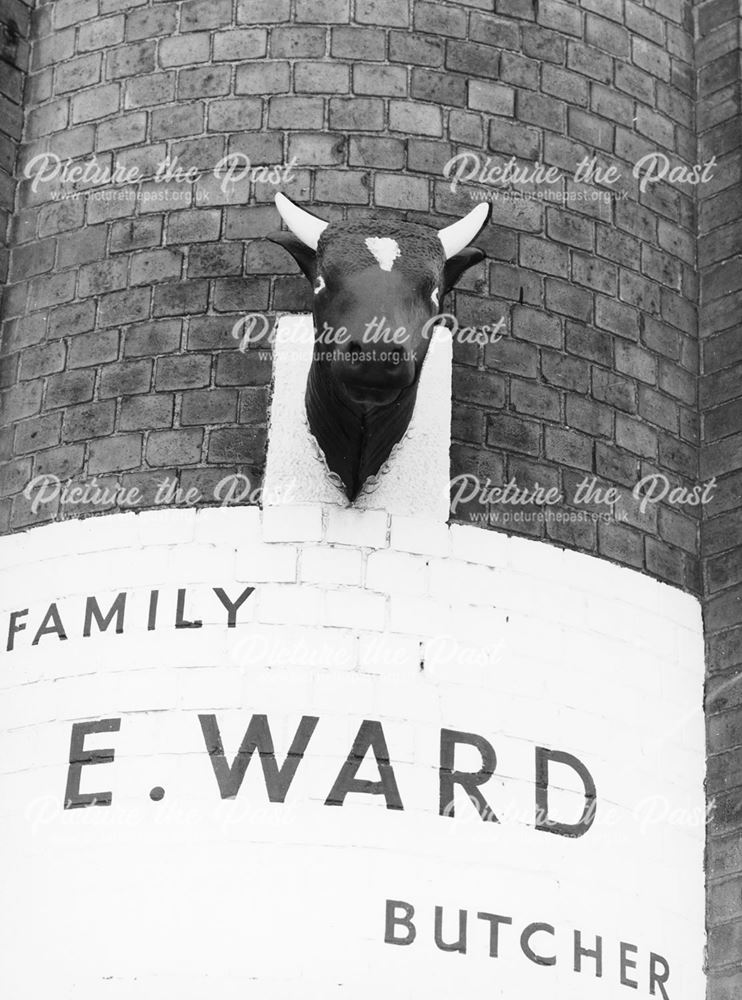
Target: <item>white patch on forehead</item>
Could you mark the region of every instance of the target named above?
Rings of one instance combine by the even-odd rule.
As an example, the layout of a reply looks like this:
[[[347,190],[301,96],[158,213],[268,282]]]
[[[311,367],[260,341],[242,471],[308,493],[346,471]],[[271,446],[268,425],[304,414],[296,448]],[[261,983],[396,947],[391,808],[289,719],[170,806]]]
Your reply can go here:
[[[401,256],[401,251],[399,245],[396,240],[389,238],[370,237],[365,240],[365,245],[377,261],[381,269],[387,271],[391,271],[393,267],[395,260]]]
[[[326,284],[324,278],[320,275],[317,279],[314,288],[314,294],[317,295],[326,288]]]

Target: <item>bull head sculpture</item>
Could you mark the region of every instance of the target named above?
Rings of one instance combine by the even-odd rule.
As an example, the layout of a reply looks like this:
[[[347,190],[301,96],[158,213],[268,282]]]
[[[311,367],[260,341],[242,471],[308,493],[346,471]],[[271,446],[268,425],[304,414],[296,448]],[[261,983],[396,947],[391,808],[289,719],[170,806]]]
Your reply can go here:
[[[271,234],[268,238],[288,250],[312,285],[315,340],[305,399],[309,426],[325,456],[329,469],[338,475],[350,500],[356,499],[368,477],[376,475],[408,428],[414,409],[420,375],[435,317],[441,314],[443,299],[466,270],[484,259],[484,251],[470,247],[489,219],[491,206],[482,203],[461,220],[439,231],[414,224],[373,221],[328,223],[299,207],[279,192],[274,200],[288,230]]]

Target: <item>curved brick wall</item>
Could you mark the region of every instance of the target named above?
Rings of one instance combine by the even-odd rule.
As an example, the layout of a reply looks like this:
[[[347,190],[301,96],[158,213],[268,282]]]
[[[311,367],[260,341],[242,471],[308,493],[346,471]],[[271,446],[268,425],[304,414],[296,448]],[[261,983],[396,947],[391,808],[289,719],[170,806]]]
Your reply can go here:
[[[23,92],[29,57],[28,37],[30,22],[30,5],[22,0],[1,0],[0,5],[0,279],[4,284],[8,277],[9,254],[3,238],[7,232],[14,205],[15,195],[15,167],[23,124]]]
[[[299,162],[286,192],[332,218],[378,212],[440,226],[472,206],[471,187],[452,193],[441,169],[452,154],[469,149],[500,162],[512,155],[572,171],[585,154],[621,168],[623,197],[607,202],[495,202],[493,224],[482,241],[491,261],[469,273],[450,307],[465,325],[490,324],[505,316],[508,335],[486,349],[458,344],[454,374],[454,472],[559,487],[568,497],[587,472],[628,492],[640,476],[659,468],[678,484],[697,480],[695,222],[693,189],[662,184],[642,194],[629,172],[636,158],[654,149],[694,162],[691,6],[679,0],[559,2],[555,0],[473,0],[439,3],[386,0],[188,0],[182,3],[58,0],[35,10],[22,165],[41,151],[138,167],[147,174],[168,153],[187,166],[209,167],[228,151],[246,151],[254,163]],[[11,237],[11,281],[5,300],[2,530],[81,513],[81,506],[32,510],[20,492],[33,474],[53,473],[65,479],[144,487],[152,504],[155,485],[168,473],[207,494],[224,473],[243,469],[259,484],[264,458],[270,359],[235,350],[230,328],[245,310],[305,311],[309,292],[287,254],[260,239],[278,224],[269,184],[239,185],[230,202],[207,175],[195,185],[170,184],[167,201],[149,180],[115,200],[53,200],[48,185],[35,193],[22,182]],[[508,527],[632,565],[686,588],[697,589],[698,520],[689,510],[660,506],[640,515],[629,502],[624,523],[515,523]]]
[[[699,39],[697,44],[699,157],[718,157],[717,182],[702,191],[699,201],[699,250],[701,357],[700,403],[703,420],[702,476],[718,476],[719,489],[703,520],[704,587],[707,596],[705,620],[707,638],[708,792],[714,804],[707,849],[710,1000],[734,1000],[742,994],[742,773],[742,515],[742,341],[740,323],[742,306],[742,70],[739,6],[717,1],[698,4]]]
[[[703,992],[703,824],[680,819],[704,814],[703,650],[699,601],[689,594],[598,558],[479,528],[370,511],[309,504],[226,510],[164,510],[48,525],[0,541],[0,622],[12,621],[12,649],[4,649],[0,714],[0,875],[14,906],[0,910],[2,996],[22,998],[232,1000],[379,1000],[450,1000],[468,990],[504,1000],[618,998],[701,1000]],[[415,912],[416,941],[396,948],[385,930],[386,900],[406,900]],[[466,944],[455,954],[434,944],[435,907],[453,936],[459,911],[469,911]],[[550,793],[539,799],[536,760],[554,751]],[[669,974],[667,989],[649,989],[650,954]],[[595,782],[584,837],[573,825],[586,810],[586,782]],[[519,941],[536,926],[543,929],[530,956]],[[495,959],[488,917],[503,923]],[[46,615],[51,600],[66,638],[63,643]],[[102,906],[100,872],[105,874],[106,919],[88,920]],[[575,962],[575,940],[598,957]],[[269,747],[248,725],[262,716]],[[360,741],[362,732],[377,733],[373,753]],[[288,913],[301,934],[283,934]],[[46,961],[29,961],[43,941]],[[569,822],[567,835],[545,823]],[[619,941],[632,957],[620,965]],[[89,734],[78,752],[71,740]]]

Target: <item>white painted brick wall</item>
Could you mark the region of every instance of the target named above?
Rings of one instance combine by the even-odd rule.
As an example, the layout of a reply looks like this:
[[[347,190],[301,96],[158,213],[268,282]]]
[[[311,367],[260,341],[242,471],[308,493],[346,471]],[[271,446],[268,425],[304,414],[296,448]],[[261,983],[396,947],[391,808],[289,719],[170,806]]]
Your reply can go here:
[[[336,547],[325,544],[313,546],[308,545],[303,547],[302,551],[300,577],[303,582],[326,584],[332,586],[358,586],[362,585],[363,567],[363,554],[361,550],[348,547]]]
[[[369,589],[391,594],[399,593],[417,596],[421,595],[426,591],[427,571],[427,562],[413,555],[382,549],[370,553],[367,558],[366,585]]]
[[[329,507],[326,512],[326,531],[325,538],[327,542],[366,548],[384,548],[387,543],[388,524],[389,518],[383,511],[362,511],[352,508]]]
[[[468,956],[442,954],[432,943],[432,907],[445,905],[450,937],[458,908],[510,913],[518,926],[536,919],[665,952],[674,962],[672,1000],[696,1000],[702,995],[704,798],[703,647],[698,601],[668,586],[591,557],[484,530],[318,504],[259,511],[255,508],[122,514],[45,526],[0,541],[0,624],[6,633],[10,610],[30,609],[13,653],[0,650],[0,882],[13,905],[0,912],[0,995],[29,1000],[149,1000],[153,997],[277,1000],[286,996],[449,1000],[469,989],[491,990],[494,968],[502,1000],[549,994],[557,1000],[610,1000],[622,993],[612,952],[602,982],[571,972],[570,940],[562,936],[557,969],[532,967],[506,936],[496,968],[474,929]],[[217,715],[227,757],[232,760],[252,713],[268,714],[279,762],[283,761],[302,714],[321,718],[284,806],[267,804],[261,769],[253,759],[237,801],[221,803],[197,721],[198,713]],[[533,756],[536,745],[565,750],[588,762],[598,785],[601,812],[593,832],[575,842],[533,831]],[[484,735],[498,751],[498,770],[483,789],[503,822],[483,825],[462,799],[454,821],[437,816],[437,767],[441,727]],[[363,719],[382,721],[405,810],[388,814],[376,797],[351,795],[342,810],[322,804]],[[116,747],[116,763],[84,771],[83,789],[114,791],[111,809],[61,811],[71,722],[120,715],[122,732],[95,736],[88,745]],[[383,945],[383,903],[386,898],[408,899],[419,907],[420,942],[404,950]],[[125,633],[81,636],[85,598],[97,594],[104,612],[121,589],[128,593]],[[70,638],[31,640],[50,601],[56,601]],[[246,586],[256,587],[229,631],[214,586],[235,599]],[[202,629],[174,629],[177,589],[187,588],[186,616],[204,621]],[[656,801],[699,822],[648,822],[645,811]],[[567,781],[553,792],[553,807],[579,813],[579,794]],[[160,587],[159,627],[146,630],[149,590]],[[456,765],[477,770],[478,754],[461,747]],[[151,803],[147,792],[156,783],[168,789],[164,803]],[[358,777],[378,777],[366,760]],[[638,996],[648,996],[645,969]],[[44,963],[34,957],[44,941]]]
[[[283,541],[298,541],[305,542],[321,540],[323,536],[322,511],[321,506],[282,505],[274,507],[266,507],[262,513],[262,519],[263,539],[268,542]]]
[[[258,620],[262,622],[295,625],[310,625],[322,623],[323,591],[316,587],[300,585],[269,584],[261,588],[258,597]]]
[[[384,596],[367,591],[361,588],[345,588],[340,590],[327,592],[325,603],[325,625],[342,627],[357,627],[360,622],[364,629],[382,631],[384,627],[386,600]]]
[[[264,582],[292,582],[296,580],[297,574],[298,548],[281,544],[256,543],[251,544],[243,543],[241,539],[236,550],[236,578],[241,581]]]
[[[391,541],[392,548],[403,551],[425,555],[434,555],[443,556],[448,555],[450,548],[450,534],[448,526],[444,523],[408,516],[392,518]]]

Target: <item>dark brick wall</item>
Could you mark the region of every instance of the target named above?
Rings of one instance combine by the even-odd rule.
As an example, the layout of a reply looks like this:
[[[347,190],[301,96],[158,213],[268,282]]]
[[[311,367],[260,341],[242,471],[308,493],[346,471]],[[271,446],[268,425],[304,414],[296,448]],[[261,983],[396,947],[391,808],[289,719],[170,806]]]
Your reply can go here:
[[[742,994],[742,356],[742,40],[738,3],[724,0],[710,0],[697,6],[697,32],[699,157],[717,156],[716,182],[699,189],[699,258],[700,292],[699,315],[701,355],[700,402],[702,418],[702,475],[718,477],[718,488],[701,526],[708,670],[707,697],[709,754],[708,793],[713,810],[708,829],[709,1000],[737,1000]]]
[[[3,285],[8,279],[9,252],[8,245],[9,225],[14,206],[15,192],[16,160],[23,127],[23,93],[29,58],[30,5],[21,0],[0,0],[0,281]],[[5,378],[13,379],[6,372]]]
[[[452,306],[463,326],[507,321],[507,337],[486,349],[459,344],[455,356],[453,472],[558,487],[569,497],[587,472],[628,494],[639,476],[661,469],[677,484],[695,484],[698,472],[695,192],[663,183],[642,194],[630,172],[636,157],[657,148],[686,163],[695,161],[693,43],[689,1],[468,0],[454,3],[395,0],[188,0],[181,2],[59,0],[37,6],[22,162],[42,151],[151,169],[167,152],[187,165],[210,166],[226,151],[247,151],[255,164],[299,160],[287,193],[330,218],[387,215],[441,226],[473,206],[469,190],[452,193],[441,169],[454,152],[472,150],[501,162],[512,154],[572,172],[585,154],[621,168],[621,198],[603,202],[498,202],[484,243],[491,259],[466,277]],[[30,476],[47,472],[77,481],[153,488],[167,473],[205,492],[228,471],[244,470],[258,482],[263,468],[270,361],[237,352],[230,328],[245,310],[306,310],[309,292],[287,255],[259,238],[278,224],[269,185],[244,185],[230,204],[204,179],[183,196],[183,185],[173,185],[172,200],[56,201],[24,180],[18,194],[2,350],[5,373],[1,531],[82,511],[46,505],[34,516],[21,492]],[[643,516],[629,502],[624,523],[524,523],[510,528],[597,553],[696,591],[699,585],[697,512],[662,506]]]

